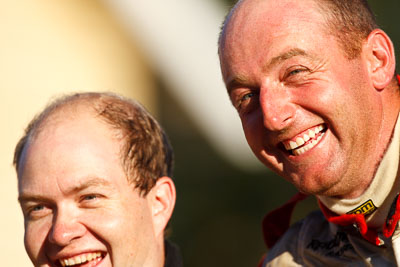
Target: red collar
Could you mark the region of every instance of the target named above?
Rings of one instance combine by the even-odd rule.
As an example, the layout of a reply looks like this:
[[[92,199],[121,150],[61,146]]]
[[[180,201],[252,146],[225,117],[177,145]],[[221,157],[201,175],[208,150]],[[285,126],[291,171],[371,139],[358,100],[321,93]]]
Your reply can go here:
[[[364,214],[348,214],[338,215],[332,212],[319,201],[319,205],[326,219],[330,222],[338,225],[343,226],[355,225],[364,239],[376,245],[380,245],[381,242],[376,231],[369,229],[367,224],[365,218]],[[400,220],[400,199],[397,195],[393,202],[382,231],[383,235],[387,238],[392,236],[399,220]]]
[[[264,241],[268,248],[272,248],[273,246],[285,232],[286,232],[290,225],[291,216],[295,207],[297,203],[308,197],[304,194],[300,193],[295,194],[291,199],[284,204],[278,208],[270,212],[264,217],[262,222],[262,226]]]
[[[290,225],[290,221],[292,213],[297,203],[307,198],[307,195],[301,193],[297,193],[288,201],[280,207],[268,213],[264,218],[262,224],[264,240],[268,248],[272,248],[282,235],[286,232]],[[379,246],[381,242],[376,231],[368,228],[365,218],[363,214],[349,214],[337,215],[331,211],[320,202],[318,203],[322,212],[327,220],[332,223],[341,226],[345,226],[356,225],[362,237],[371,243]],[[388,215],[386,222],[383,226],[383,235],[387,238],[391,237],[400,219],[400,197],[397,196],[394,201]]]
[[[367,240],[371,243],[376,245],[380,245],[380,240],[376,232],[368,228],[367,224],[365,220],[364,214],[348,214],[338,215],[334,213],[324,206],[322,202],[318,201],[320,208],[324,215],[326,219],[330,222],[340,226],[347,226],[352,225],[356,226],[363,238]],[[394,226],[393,229],[394,232]]]

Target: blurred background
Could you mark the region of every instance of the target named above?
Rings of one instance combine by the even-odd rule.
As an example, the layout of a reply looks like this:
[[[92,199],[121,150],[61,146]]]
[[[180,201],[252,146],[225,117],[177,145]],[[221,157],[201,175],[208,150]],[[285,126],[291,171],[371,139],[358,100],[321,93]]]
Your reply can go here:
[[[12,165],[13,149],[30,119],[46,105],[51,99],[64,93],[82,91],[112,91],[137,99],[145,105],[161,123],[169,135],[176,154],[175,178],[178,194],[177,205],[171,222],[172,230],[170,239],[180,245],[186,266],[255,266],[262,255],[266,250],[262,240],[260,223],[265,213],[278,206],[295,193],[295,189],[260,165],[247,147],[236,112],[230,104],[221,79],[217,54],[217,41],[222,20],[234,1],[222,0],[54,0],[29,1],[21,0],[8,1],[2,0],[0,12],[0,97],[2,101],[0,108],[0,143],[0,173],[1,181],[0,202],[2,213],[0,224],[0,256],[3,266],[32,266],[23,248],[23,218],[17,202],[17,180]],[[398,15],[400,4],[398,0],[370,1],[381,25],[390,34],[399,55],[400,43],[400,31]],[[294,221],[316,207],[314,200],[309,198],[295,211]]]

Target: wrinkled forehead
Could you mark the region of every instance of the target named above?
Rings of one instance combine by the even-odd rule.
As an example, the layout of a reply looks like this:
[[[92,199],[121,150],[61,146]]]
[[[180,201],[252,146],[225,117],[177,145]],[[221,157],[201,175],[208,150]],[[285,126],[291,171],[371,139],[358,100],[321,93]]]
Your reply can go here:
[[[221,48],[224,48],[227,44],[241,40],[253,39],[262,34],[273,33],[286,27],[291,27],[297,24],[297,22],[321,23],[324,19],[320,9],[314,0],[278,0],[245,0],[239,2],[233,9],[228,17],[223,30],[221,41]]]
[[[231,13],[227,20],[221,37],[219,51],[221,63],[221,67],[224,78],[227,72],[239,72],[235,69],[247,62],[259,63],[267,58],[275,56],[284,50],[296,48],[306,50],[315,42],[316,38],[322,39],[326,39],[326,28],[321,25],[325,25],[325,17],[313,0],[282,0],[278,1],[272,0],[246,0],[239,3]]]

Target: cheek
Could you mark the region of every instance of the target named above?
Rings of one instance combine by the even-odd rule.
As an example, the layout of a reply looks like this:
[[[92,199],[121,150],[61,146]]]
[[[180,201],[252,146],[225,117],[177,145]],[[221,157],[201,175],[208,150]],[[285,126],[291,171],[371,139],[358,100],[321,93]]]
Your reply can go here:
[[[259,112],[251,112],[253,113],[241,116],[242,127],[247,141],[251,148],[253,149],[262,145],[263,140],[262,136],[265,130],[263,126],[263,118],[261,113]]]
[[[127,244],[127,238],[138,236],[141,232],[145,231],[144,227],[148,226],[149,222],[146,220],[148,217],[142,205],[135,205],[138,203],[132,202],[130,203],[125,203],[116,205],[103,210],[95,210],[92,212],[87,211],[83,217],[84,219],[84,223],[88,229],[110,246],[117,247],[121,245]]]
[[[325,82],[320,82],[306,88],[301,88],[300,90],[292,91],[292,98],[294,103],[299,106],[302,111],[307,112],[313,116],[317,115],[321,117],[329,117],[329,114],[335,113],[332,109],[340,106],[340,102],[344,102],[343,97],[346,97],[346,94],[342,94],[338,88],[329,83]]]
[[[25,248],[29,256],[34,263],[37,263],[43,261],[45,256],[43,254],[43,246],[44,248],[46,238],[50,230],[50,226],[46,223],[35,222],[33,223],[29,223],[25,228],[24,242]]]
[[[107,241],[112,240],[122,235],[124,223],[130,215],[126,212],[123,212],[121,209],[108,208],[102,209],[86,210],[80,214],[81,222],[93,233],[98,236],[102,239]]]
[[[127,266],[137,261],[139,267],[147,254],[148,248],[150,244],[154,244],[154,236],[152,230],[152,223],[149,216],[149,212],[140,207],[136,207],[135,203],[132,203],[130,208],[121,208],[117,210],[109,211],[103,213],[93,222],[88,227],[107,248],[110,254],[111,260],[115,266]]]
[[[284,168],[283,162],[279,157],[277,154],[269,153],[268,151],[264,150],[259,153],[260,154],[259,158],[261,162],[271,170],[282,177],[285,178],[285,176],[283,172],[283,166]]]

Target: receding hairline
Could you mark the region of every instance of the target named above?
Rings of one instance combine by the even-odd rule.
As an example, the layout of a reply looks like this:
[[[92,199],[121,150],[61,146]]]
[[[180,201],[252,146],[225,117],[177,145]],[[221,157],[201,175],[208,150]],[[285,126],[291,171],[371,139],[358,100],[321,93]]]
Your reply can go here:
[[[24,152],[36,139],[42,133],[49,130],[53,127],[57,127],[66,122],[75,116],[80,116],[84,114],[97,120],[101,123],[103,123],[112,130],[113,130],[112,126],[106,120],[100,116],[99,110],[97,109],[101,102],[105,100],[113,101],[120,100],[123,102],[128,100],[116,94],[108,92],[96,93],[98,92],[88,92],[84,93],[78,93],[70,95],[64,95],[59,97],[54,101],[50,101],[50,104],[37,116],[32,120],[33,124],[30,124],[27,129],[26,140],[20,140],[20,142],[17,146],[16,152],[14,156],[14,163],[19,173],[19,168]],[[129,101],[129,104],[134,104],[136,108],[140,107],[133,101]]]
[[[173,165],[173,151],[167,135],[158,122],[138,101],[112,93],[96,92],[90,92],[88,93],[77,93],[57,98],[50,102],[44,110],[34,117],[26,128],[25,133],[16,145],[13,163],[19,176],[24,155],[25,150],[36,136],[42,131],[54,124],[63,123],[66,116],[62,116],[65,112],[69,112],[68,118],[71,119],[71,116],[77,116],[83,112],[93,120],[97,119],[110,129],[111,137],[115,138],[116,142],[120,142],[121,146],[119,147],[122,166],[129,181],[145,196],[154,186],[159,178],[165,176],[172,177]]]
[[[312,7],[324,17],[324,21],[321,23],[327,34],[335,37],[337,42],[348,57],[349,59],[356,58],[361,53],[361,39],[366,39],[369,33],[374,29],[379,28],[376,22],[375,17],[367,2],[363,0],[357,1],[361,6],[360,7],[363,11],[358,13],[366,14],[364,13],[368,13],[372,16],[368,16],[361,24],[362,19],[359,18],[352,21],[342,18],[346,17],[346,11],[341,10],[345,5],[342,4],[340,9],[333,0],[307,0],[313,4]],[[222,48],[223,50],[226,35],[226,31],[232,19],[236,14],[242,5],[250,1],[255,1],[259,2],[265,0],[239,0],[230,10],[223,21],[218,39],[218,53],[221,58]],[[353,21],[360,22],[359,26],[351,25]],[[366,26],[370,26],[367,33],[365,32]],[[350,25],[352,26],[346,29]]]
[[[59,126],[63,123],[67,122],[71,119],[78,118],[84,115],[95,118],[101,121],[98,117],[98,113],[95,108],[97,101],[92,100],[98,97],[94,95],[92,96],[73,99],[65,98],[61,98],[61,102],[57,104],[52,108],[37,122],[38,124],[33,128],[31,133],[28,136],[30,142],[34,141],[42,132],[46,131],[50,128]],[[62,100],[67,100],[63,103]]]
[[[218,39],[218,53],[221,57],[221,54],[225,41],[227,30],[230,26],[233,19],[234,21],[235,19],[238,14],[238,12],[243,12],[241,9],[243,5],[248,3],[250,1],[257,2],[261,2],[265,0],[239,0],[229,11],[225,17],[220,28],[220,31]],[[318,9],[317,1],[321,1],[319,0],[307,0],[313,3],[314,3],[313,9]],[[255,9],[258,7],[253,4],[253,7],[250,8]],[[321,12],[320,12],[323,16],[325,14]],[[274,1],[276,0],[272,0],[270,1]]]

